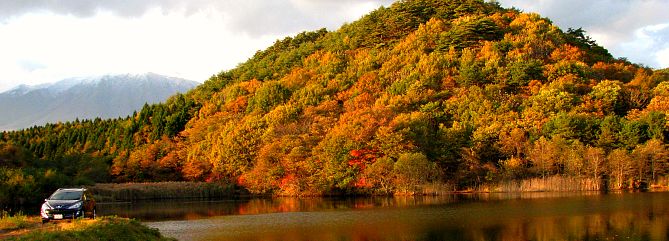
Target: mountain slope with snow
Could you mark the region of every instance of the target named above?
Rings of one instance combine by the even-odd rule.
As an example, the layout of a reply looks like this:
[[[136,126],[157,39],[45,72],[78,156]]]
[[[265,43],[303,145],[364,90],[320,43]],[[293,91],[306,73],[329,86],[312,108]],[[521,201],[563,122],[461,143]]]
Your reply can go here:
[[[197,82],[150,73],[142,74],[107,75],[99,77],[79,78],[72,78],[53,83],[34,86],[21,85],[0,94],[0,130],[15,130],[48,123],[71,121],[78,119],[110,118],[125,117],[140,109],[146,103],[156,103],[164,101],[171,96],[177,93],[183,93],[197,86]]]

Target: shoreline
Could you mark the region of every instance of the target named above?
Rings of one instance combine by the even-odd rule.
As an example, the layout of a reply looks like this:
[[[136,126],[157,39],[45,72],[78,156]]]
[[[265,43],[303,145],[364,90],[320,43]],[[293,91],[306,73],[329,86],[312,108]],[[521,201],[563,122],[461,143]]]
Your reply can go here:
[[[241,187],[227,183],[189,182],[161,182],[139,183],[99,183],[89,187],[94,194],[98,203],[116,203],[144,201],[192,199],[207,200],[216,200],[229,199],[240,200],[258,198],[272,198],[287,197],[310,198],[345,197],[381,197],[404,196],[431,196],[461,194],[508,193],[572,192],[640,192],[665,191],[669,190],[669,185],[652,184],[642,188],[614,188],[607,186],[607,181],[585,178],[550,177],[519,180],[513,180],[497,183],[485,184],[456,191],[452,184],[428,184],[417,186],[413,191],[396,191],[392,193],[382,193],[376,192],[372,189],[364,189],[351,191],[337,191],[329,193],[303,193],[295,195],[269,194],[253,194]]]

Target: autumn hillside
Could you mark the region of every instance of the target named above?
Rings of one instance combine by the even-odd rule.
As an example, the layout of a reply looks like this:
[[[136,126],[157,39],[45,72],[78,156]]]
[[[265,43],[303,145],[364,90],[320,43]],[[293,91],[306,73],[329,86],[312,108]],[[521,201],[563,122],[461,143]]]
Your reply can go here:
[[[606,180],[610,188],[642,188],[651,184],[666,184],[669,165],[667,146],[669,103],[669,71],[655,71],[612,56],[580,29],[562,30],[537,14],[525,13],[477,0],[406,0],[376,10],[336,31],[318,30],[283,39],[231,70],[219,73],[186,95],[175,96],[164,104],[147,106],[130,118],[54,124],[3,134],[0,151],[2,187],[19,194],[23,187],[6,184],[13,179],[32,180],[38,188],[43,180],[75,176],[80,183],[105,182],[188,180],[233,183],[253,193],[282,195],[367,194],[386,194],[419,191],[427,184],[442,184],[459,190],[511,180],[557,177]]]

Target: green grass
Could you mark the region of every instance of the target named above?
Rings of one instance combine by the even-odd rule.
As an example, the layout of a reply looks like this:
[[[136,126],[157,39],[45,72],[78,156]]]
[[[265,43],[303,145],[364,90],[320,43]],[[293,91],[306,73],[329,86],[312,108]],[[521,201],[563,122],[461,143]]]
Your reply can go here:
[[[94,220],[80,219],[70,222],[49,223],[44,225],[27,225],[32,227],[9,237],[8,240],[45,240],[43,241],[54,240],[62,241],[89,240],[113,241],[120,240],[176,240],[174,239],[165,237],[161,235],[159,231],[148,227],[135,220],[115,217],[102,217]]]

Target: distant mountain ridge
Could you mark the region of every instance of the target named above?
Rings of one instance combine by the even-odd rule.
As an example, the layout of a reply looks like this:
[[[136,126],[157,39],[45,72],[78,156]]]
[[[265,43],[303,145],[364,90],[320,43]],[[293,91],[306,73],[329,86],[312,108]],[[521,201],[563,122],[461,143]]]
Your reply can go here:
[[[144,74],[132,74],[110,75],[95,77],[71,78],[48,84],[43,84],[35,86],[21,85],[0,94],[0,130],[15,130],[48,123],[71,121],[78,119],[110,118],[125,117],[142,108],[145,103],[157,103],[162,102],[176,93],[183,93],[200,84],[193,81],[151,73]]]

